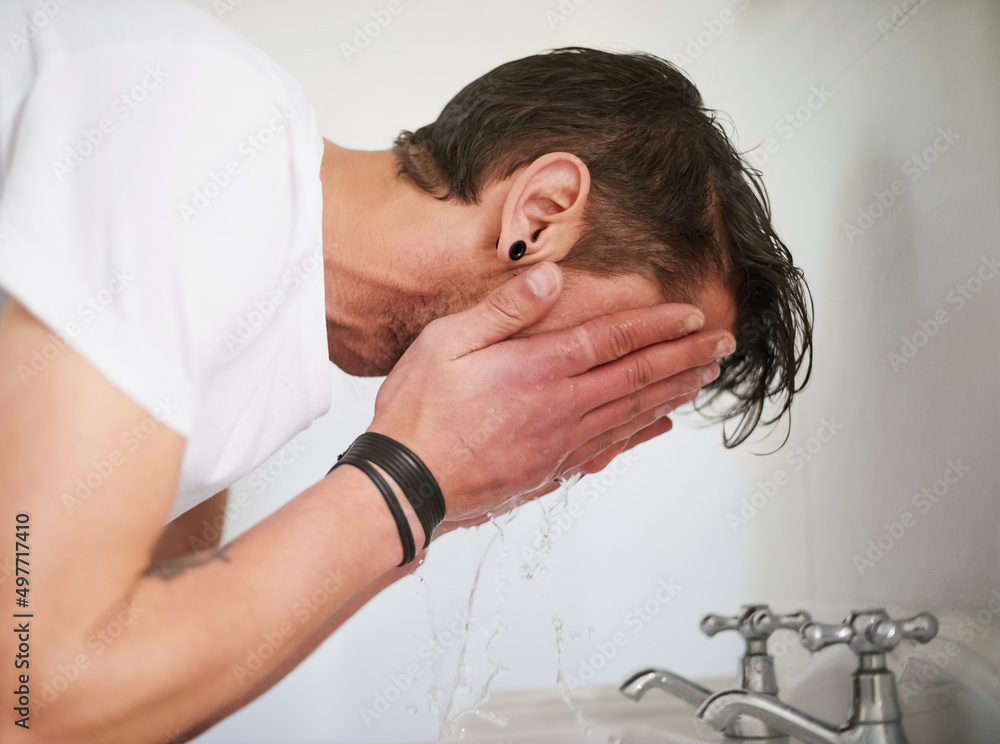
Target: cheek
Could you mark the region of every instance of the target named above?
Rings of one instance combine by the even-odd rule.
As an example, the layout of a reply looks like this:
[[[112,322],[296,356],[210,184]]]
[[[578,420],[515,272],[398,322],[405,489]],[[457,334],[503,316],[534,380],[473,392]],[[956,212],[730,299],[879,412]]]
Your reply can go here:
[[[574,323],[572,318],[557,304],[550,312],[534,325],[515,334],[514,338],[529,336],[545,332],[561,330],[571,326],[580,322]]]

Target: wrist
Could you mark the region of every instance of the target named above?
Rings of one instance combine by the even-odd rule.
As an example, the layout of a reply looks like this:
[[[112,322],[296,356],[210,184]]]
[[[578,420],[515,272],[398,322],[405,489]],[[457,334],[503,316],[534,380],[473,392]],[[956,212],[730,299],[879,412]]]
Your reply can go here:
[[[359,544],[363,545],[365,553],[363,570],[369,571],[368,581],[372,581],[397,567],[403,557],[403,549],[396,523],[379,490],[367,475],[353,466],[344,465],[329,473],[324,480],[328,499],[337,504],[337,508],[359,534]],[[423,544],[424,534],[419,520],[410,506],[390,481],[413,533],[414,539],[418,546]]]
[[[380,491],[397,524],[404,551],[404,563],[410,562],[416,555],[415,547],[426,548],[434,531],[445,518],[446,504],[437,480],[421,458],[400,441],[370,429],[358,437],[344,453],[340,455],[334,469],[341,465],[353,465],[366,473]],[[424,537],[418,541],[413,539],[413,531],[407,525],[407,517],[414,513],[421,526],[419,532]],[[408,507],[404,514],[403,504]]]

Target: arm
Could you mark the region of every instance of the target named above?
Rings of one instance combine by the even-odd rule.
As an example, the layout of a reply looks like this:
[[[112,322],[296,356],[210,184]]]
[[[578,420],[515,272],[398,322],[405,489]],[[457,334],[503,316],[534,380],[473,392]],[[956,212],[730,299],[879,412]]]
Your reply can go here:
[[[122,436],[149,416],[67,346],[26,389],[16,374],[16,365],[48,338],[48,330],[13,300],[0,319],[0,491],[3,495],[3,521],[14,526],[16,513],[30,513],[31,658],[28,670],[15,670],[11,662],[18,649],[10,632],[0,636],[4,684],[17,686],[14,672],[30,674],[33,703],[46,702],[41,693],[72,665],[81,669],[74,682],[30,716],[30,733],[15,727],[9,705],[3,718],[4,735],[38,742],[161,741],[179,725],[192,726],[243,695],[258,675],[263,675],[296,652],[337,609],[400,560],[399,538],[378,494],[363,475],[350,468],[341,468],[225,548],[150,566],[151,557],[175,491],[184,445],[183,438],[161,424],[132,452],[123,443]],[[245,665],[246,654],[290,627],[294,630],[260,669],[240,679],[233,665]],[[113,458],[119,464],[89,496],[75,501],[74,482]],[[327,585],[331,600],[304,617],[296,602]],[[5,610],[13,605],[13,586],[3,599]],[[421,536],[419,522],[412,518],[414,533]]]
[[[323,639],[378,586],[387,583],[402,553],[393,522],[377,491],[359,471],[342,467],[222,549],[150,567],[152,555],[174,496],[184,449],[183,437],[159,424],[141,445],[114,459],[130,429],[150,417],[67,346],[27,388],[15,371],[47,339],[48,329],[13,301],[0,318],[0,490],[4,524],[13,525],[16,513],[31,514],[31,610],[34,614],[30,676],[33,700],[47,705],[32,713],[30,734],[12,725],[15,714],[9,706],[0,723],[16,742],[159,742],[177,731],[196,731],[261,693]],[[452,522],[482,515],[563,472],[600,459],[608,450],[661,425],[673,399],[700,388],[723,333],[695,334],[664,344],[689,332],[690,306],[663,307],[625,313],[568,331],[497,343],[544,315],[559,293],[537,298],[519,276],[471,311],[433,322],[397,366],[380,393],[372,427],[413,447],[439,477]],[[15,635],[0,634],[1,682],[17,688]],[[66,498],[95,468],[108,473],[79,504]],[[79,665],[73,681],[47,701],[40,693],[71,665]],[[418,545],[424,539],[417,519],[408,513]],[[476,467],[463,467],[466,455],[474,450]],[[484,414],[501,412],[484,426]],[[305,601],[319,591],[322,603]],[[516,441],[518,458],[509,457]]]

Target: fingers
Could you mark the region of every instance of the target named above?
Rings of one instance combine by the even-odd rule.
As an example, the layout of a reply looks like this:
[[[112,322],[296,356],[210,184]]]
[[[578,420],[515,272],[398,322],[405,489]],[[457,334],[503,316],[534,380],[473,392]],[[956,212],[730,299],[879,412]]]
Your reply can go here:
[[[588,475],[598,473],[608,466],[625,448],[628,440],[624,440],[614,445],[590,460],[582,464],[579,468],[580,472]],[[666,420],[670,419],[660,419],[660,421]]]
[[[517,332],[534,324],[547,314],[555,303],[562,289],[562,272],[555,264],[544,262],[513,278],[492,292],[487,298],[468,310],[438,321],[439,327],[446,327],[446,331],[441,333],[441,345],[450,358],[457,358],[508,338]]]
[[[629,435],[636,430],[633,423],[642,416],[655,415],[665,415],[681,404],[676,400],[682,396],[692,396],[685,401],[693,399],[702,386],[717,378],[720,372],[719,366],[714,360],[705,365],[686,370],[666,379],[655,382],[632,393],[594,409],[582,417],[578,428],[579,441],[585,441],[603,435],[612,437],[609,441],[617,441],[626,437],[614,436],[625,428],[633,427]]]
[[[663,404],[636,416],[626,422],[607,429],[599,429],[597,433],[574,451],[563,464],[563,470],[586,464],[590,467],[597,467],[597,470],[586,469],[585,472],[596,472],[607,464],[600,464],[605,458],[608,463],[618,454],[628,448],[630,440],[640,432],[650,427],[662,426],[666,416],[683,405],[694,400],[699,394],[695,391],[672,399]],[[673,423],[666,423],[666,431],[671,427]]]
[[[672,421],[668,418],[664,418],[663,420],[645,428],[630,437],[622,451],[627,451],[641,444],[651,440],[672,429]]]
[[[601,366],[577,377],[574,382],[578,414],[582,415],[604,404],[641,393],[653,384],[697,367],[714,364],[715,360],[732,352],[734,344],[731,334],[722,330],[696,333],[684,338],[644,348],[616,361]],[[695,375],[682,378],[690,387],[674,392],[671,397],[695,390],[715,377],[696,382],[699,377]],[[638,409],[645,410],[670,398],[662,398]]]
[[[621,453],[629,450],[638,445],[670,431],[673,425],[672,420],[668,417],[663,417],[658,419],[653,423],[640,430],[628,439],[616,444],[580,466],[579,470],[588,474],[593,474],[599,472],[605,468]]]
[[[579,326],[559,333],[562,337],[556,345],[559,349],[563,362],[560,372],[567,375],[579,375],[591,369],[624,357],[637,350],[655,344],[679,338],[698,330],[704,325],[704,315],[694,306],[681,304],[661,304],[651,307],[624,311],[590,320]]]

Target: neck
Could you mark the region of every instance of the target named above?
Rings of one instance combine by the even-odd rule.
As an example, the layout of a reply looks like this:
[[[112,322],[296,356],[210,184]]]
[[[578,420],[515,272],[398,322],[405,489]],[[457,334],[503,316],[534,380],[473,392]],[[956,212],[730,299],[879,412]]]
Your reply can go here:
[[[470,306],[500,281],[494,251],[503,195],[492,192],[477,206],[439,200],[397,174],[398,164],[391,151],[351,151],[326,141],[321,169],[323,196],[323,244],[328,342],[331,360],[350,375],[385,375],[429,320]]]

